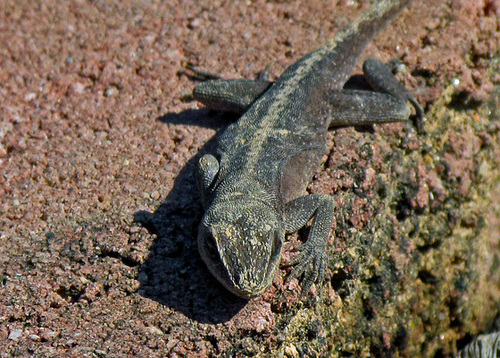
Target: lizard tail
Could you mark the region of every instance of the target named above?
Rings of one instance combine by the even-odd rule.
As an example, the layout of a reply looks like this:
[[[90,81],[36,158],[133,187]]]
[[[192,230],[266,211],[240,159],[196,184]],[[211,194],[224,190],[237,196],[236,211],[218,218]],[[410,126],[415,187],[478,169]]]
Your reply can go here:
[[[374,4],[350,24],[338,33],[330,40],[295,63],[293,67],[299,67],[308,68],[317,80],[328,78],[328,83],[331,88],[341,88],[352,72],[362,53],[367,44],[393,19],[406,7],[413,1],[411,0],[380,0]],[[292,68],[290,72],[295,72]]]
[[[350,24],[336,35],[333,39],[322,46],[327,51],[332,51],[334,48],[341,52],[352,52],[354,49],[344,49],[342,43],[351,46],[358,41],[355,39],[359,39],[358,51],[361,52],[366,44],[372,40],[380,31],[406,7],[413,1],[411,0],[380,0],[374,4]]]

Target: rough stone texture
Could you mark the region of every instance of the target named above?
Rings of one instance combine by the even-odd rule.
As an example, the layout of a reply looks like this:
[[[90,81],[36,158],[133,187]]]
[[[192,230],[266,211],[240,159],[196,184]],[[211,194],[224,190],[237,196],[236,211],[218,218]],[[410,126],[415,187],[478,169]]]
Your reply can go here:
[[[366,55],[385,60],[400,58],[405,65],[399,75],[426,108],[426,134],[417,137],[409,124],[392,124],[369,128],[341,128],[331,133],[335,145],[311,185],[311,192],[333,193],[338,205],[337,223],[329,250],[328,282],[300,301],[296,281],[283,283],[289,268],[283,267],[272,286],[262,297],[248,302],[232,297],[212,278],[198,256],[195,239],[202,212],[192,172],[197,158],[213,144],[211,138],[231,117],[205,111],[189,97],[194,85],[182,70],[188,62],[228,77],[252,77],[271,62],[275,76],[306,52],[318,46],[367,7],[368,1],[127,1],[5,1],[0,1],[0,174],[0,356],[112,356],[238,356],[301,356],[448,357],[479,333],[500,329],[499,314],[500,290],[500,158],[499,91],[493,88],[500,83],[500,2],[496,0],[456,0],[416,2],[366,50]],[[292,249],[304,235],[294,235],[286,245],[285,264],[295,254]]]

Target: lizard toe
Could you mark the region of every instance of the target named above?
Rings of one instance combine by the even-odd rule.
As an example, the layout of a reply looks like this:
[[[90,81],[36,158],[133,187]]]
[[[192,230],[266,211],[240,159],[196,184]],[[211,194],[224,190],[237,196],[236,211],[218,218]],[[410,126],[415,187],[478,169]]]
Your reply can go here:
[[[321,251],[311,247],[311,245],[304,244],[298,249],[302,252],[293,260],[289,264],[289,266],[295,265],[286,280],[287,282],[294,278],[302,278],[302,295],[309,291],[313,284],[317,282],[321,283],[324,278],[326,255],[323,248]]]

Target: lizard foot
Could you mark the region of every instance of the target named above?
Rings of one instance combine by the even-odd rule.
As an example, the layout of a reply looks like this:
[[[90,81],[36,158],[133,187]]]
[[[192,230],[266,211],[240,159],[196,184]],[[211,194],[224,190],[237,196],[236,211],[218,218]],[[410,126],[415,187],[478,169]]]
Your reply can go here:
[[[301,295],[303,295],[310,290],[314,282],[320,283],[324,280],[326,255],[324,247],[319,247],[312,244],[309,241],[297,248],[298,251],[301,251],[299,255],[292,260],[287,266],[295,266],[290,273],[286,280],[289,281],[294,278],[300,278],[302,275],[302,290]]]

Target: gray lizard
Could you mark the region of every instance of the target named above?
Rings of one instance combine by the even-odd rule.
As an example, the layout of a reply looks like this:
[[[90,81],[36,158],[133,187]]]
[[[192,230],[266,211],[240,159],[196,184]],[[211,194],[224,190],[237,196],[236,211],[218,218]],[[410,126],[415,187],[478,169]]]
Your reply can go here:
[[[261,295],[271,284],[279,266],[285,234],[294,233],[313,219],[308,239],[301,247],[289,277],[303,277],[302,291],[307,291],[313,283],[322,279],[325,265],[325,248],[334,220],[334,200],[327,194],[305,195],[305,191],[323,155],[327,152],[326,135],[330,126],[380,123],[408,120],[411,114],[410,102],[416,110],[417,128],[421,128],[422,110],[414,98],[394,76],[387,66],[373,59],[366,60],[363,67],[366,78],[375,91],[343,89],[365,47],[380,30],[412,0],[381,0],[374,4],[357,19],[324,45],[295,62],[272,84],[263,77],[256,80],[231,80],[215,79],[200,83],[194,90],[194,97],[209,107],[241,113],[241,118],[226,129],[219,138],[215,153],[204,155],[198,162],[198,177],[205,213],[199,226],[198,243],[200,254],[211,272],[228,290],[245,299]]]
[[[474,341],[469,344],[459,352],[456,358],[496,358],[500,357],[500,332],[495,332],[493,333],[481,335],[475,338]]]

